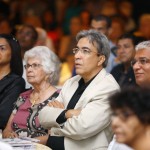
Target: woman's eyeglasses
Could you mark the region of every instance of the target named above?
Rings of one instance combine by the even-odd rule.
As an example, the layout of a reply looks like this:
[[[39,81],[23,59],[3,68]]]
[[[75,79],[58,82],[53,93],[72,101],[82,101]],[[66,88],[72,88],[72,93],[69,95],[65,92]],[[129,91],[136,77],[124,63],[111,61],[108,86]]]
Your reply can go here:
[[[24,65],[25,69],[29,69],[30,67],[36,70],[37,69],[43,65],[34,63],[32,64],[28,64]]]

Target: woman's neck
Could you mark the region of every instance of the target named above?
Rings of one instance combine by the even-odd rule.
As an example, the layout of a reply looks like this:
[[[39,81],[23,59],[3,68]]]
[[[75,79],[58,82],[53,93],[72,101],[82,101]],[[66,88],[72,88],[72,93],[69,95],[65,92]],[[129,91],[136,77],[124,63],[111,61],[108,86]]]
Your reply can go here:
[[[49,83],[44,83],[46,84],[40,84],[40,86],[38,85],[34,86],[36,85],[33,86],[34,88],[32,93],[30,97],[30,101],[31,101],[33,107],[36,103],[37,104],[43,102],[43,101],[51,96],[57,89],[54,87]]]
[[[0,65],[0,81],[2,79],[11,72],[10,67],[6,66],[8,67],[1,67]]]
[[[46,83],[36,84],[38,85],[33,85],[34,88],[34,92],[40,93],[50,88],[51,86],[51,84],[47,82]]]

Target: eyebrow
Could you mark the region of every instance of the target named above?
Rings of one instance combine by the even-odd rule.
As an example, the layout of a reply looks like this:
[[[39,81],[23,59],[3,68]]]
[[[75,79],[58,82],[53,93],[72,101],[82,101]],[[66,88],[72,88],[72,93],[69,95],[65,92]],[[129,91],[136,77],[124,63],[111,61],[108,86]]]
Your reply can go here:
[[[81,49],[85,49],[92,50],[90,48],[83,46],[85,47],[81,47]],[[75,48],[79,48],[77,45]]]
[[[149,59],[146,57],[140,57],[137,59],[146,59],[144,58]]]
[[[0,45],[0,48],[8,46],[6,45]]]

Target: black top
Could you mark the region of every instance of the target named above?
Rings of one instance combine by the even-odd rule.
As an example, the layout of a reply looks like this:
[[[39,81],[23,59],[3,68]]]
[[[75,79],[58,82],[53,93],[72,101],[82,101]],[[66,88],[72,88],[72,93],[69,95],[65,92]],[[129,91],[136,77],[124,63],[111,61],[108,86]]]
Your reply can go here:
[[[123,64],[119,64],[113,68],[111,72],[111,73],[116,80],[122,89],[123,88],[127,86],[132,86],[136,85],[136,83],[134,73],[132,68],[131,66],[125,74],[124,70],[124,66]]]
[[[91,80],[86,83],[84,81],[82,77],[79,81],[79,85],[77,89],[72,97],[69,102],[67,107],[67,111],[69,109],[74,109],[75,106],[83,93],[88,86],[95,77],[95,75]],[[47,147],[48,145],[51,149],[56,150],[65,150],[64,141],[64,137],[50,136],[49,137],[47,143]],[[62,112],[58,117],[56,121],[60,124],[66,121],[67,119],[65,118],[65,114],[66,110]]]
[[[20,93],[24,91],[25,89],[25,82],[23,78],[13,73],[11,73],[7,75],[2,79],[0,81],[0,129],[4,129],[10,116],[11,115],[14,104],[14,103],[17,99]]]

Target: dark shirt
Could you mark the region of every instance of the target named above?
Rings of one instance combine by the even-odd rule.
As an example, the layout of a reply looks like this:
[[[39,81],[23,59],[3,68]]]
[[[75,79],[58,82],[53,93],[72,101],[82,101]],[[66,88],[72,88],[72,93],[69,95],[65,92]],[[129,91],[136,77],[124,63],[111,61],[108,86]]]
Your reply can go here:
[[[19,94],[25,90],[25,82],[23,78],[15,74],[11,73],[9,74],[2,79],[0,81],[0,129],[4,129],[11,114],[14,104],[14,103],[17,99],[19,95]]]
[[[130,67],[126,73],[124,70],[124,66],[123,64],[119,64],[113,68],[111,72],[111,73],[116,80],[122,89],[123,88],[127,86],[132,86],[136,85],[134,73],[132,67]]]
[[[91,80],[86,83],[84,82],[83,78],[80,79],[78,88],[77,89],[69,102],[67,108],[67,110],[72,109],[74,109],[75,106],[85,90],[91,82],[95,77],[95,75]],[[47,143],[47,147],[48,145],[51,149],[56,150],[65,150],[64,141],[64,137],[49,136]],[[58,117],[56,121],[58,122],[56,123],[60,123],[59,124],[64,122],[68,119],[65,118],[65,114],[66,110],[62,112]]]

